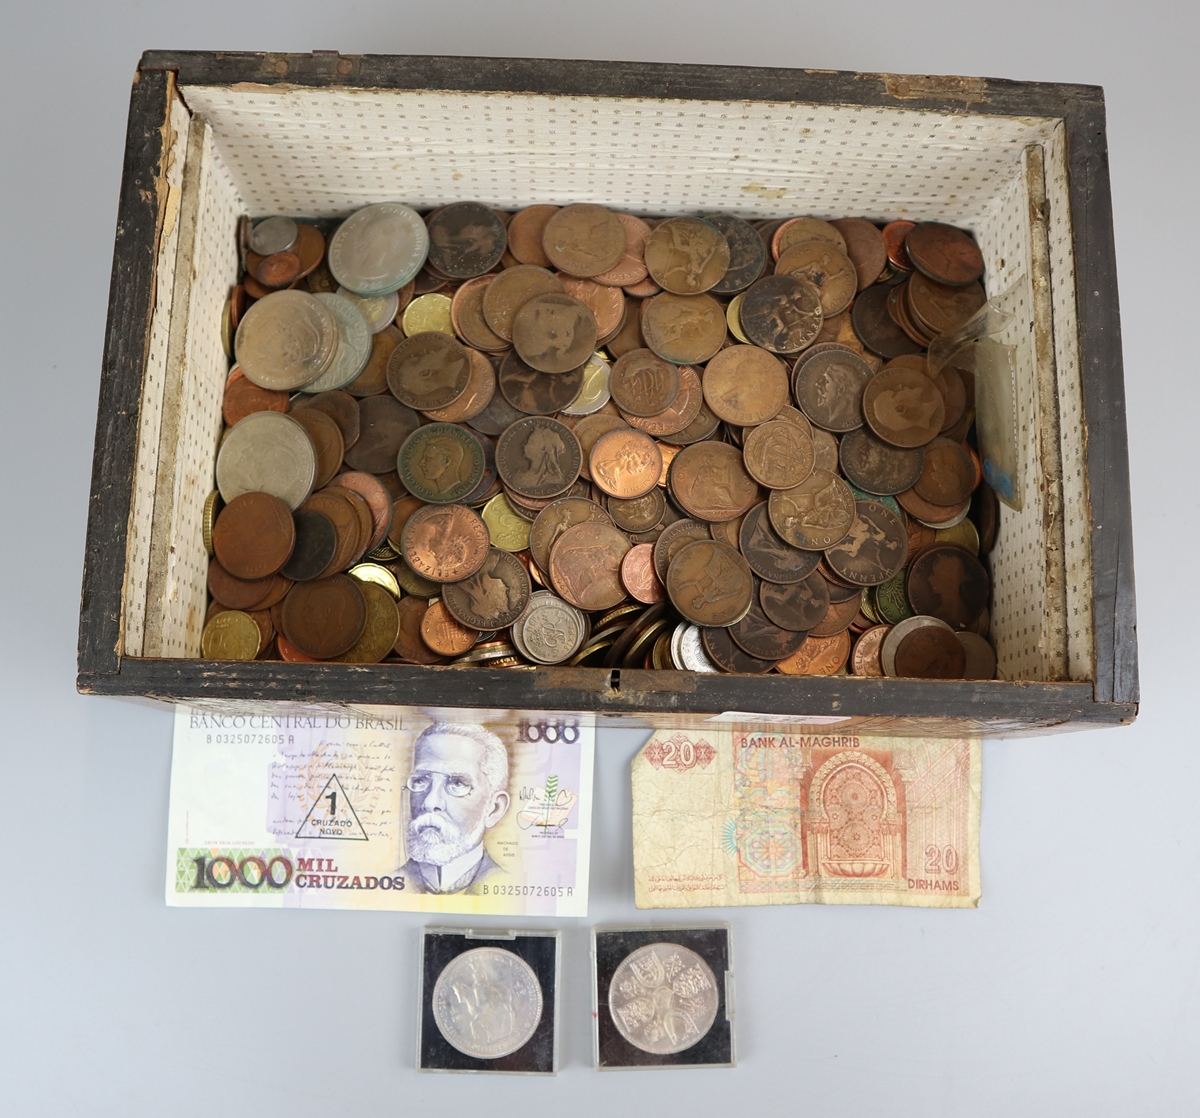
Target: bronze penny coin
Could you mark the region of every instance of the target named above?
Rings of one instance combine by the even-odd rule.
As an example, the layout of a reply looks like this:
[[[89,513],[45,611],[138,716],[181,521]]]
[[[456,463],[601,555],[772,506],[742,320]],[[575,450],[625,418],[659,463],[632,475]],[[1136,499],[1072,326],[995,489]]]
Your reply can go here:
[[[830,583],[830,604],[825,616],[821,622],[808,631],[812,637],[830,637],[846,631],[859,614],[862,596],[861,590],[853,590],[849,598],[839,601],[834,596],[837,588]]]
[[[420,622],[421,638],[429,649],[441,656],[459,656],[470,650],[475,644],[479,636],[479,630],[464,625],[451,616],[443,601],[438,600],[430,603]]]
[[[670,562],[665,582],[671,602],[683,618],[697,625],[719,627],[732,625],[743,618],[750,609],[754,591],[753,576],[743,556],[725,543],[713,540],[701,540],[683,547]]]
[[[394,648],[397,655],[409,662],[425,665],[440,663],[443,658],[431,650],[425,643],[421,635],[421,624],[425,614],[429,608],[426,601],[418,597],[410,597],[402,598],[397,604],[397,610],[399,617],[399,630]]]
[[[936,437],[941,428],[945,412],[943,399],[936,386],[928,376],[907,367],[891,367],[875,375],[866,386],[862,398],[862,412],[871,428],[880,439],[894,446],[905,447],[924,446]]]
[[[772,353],[755,345],[734,344],[724,349],[707,364],[703,379],[704,400],[712,412],[725,422],[743,426],[757,425],[775,417],[788,400],[788,377],[783,363]]]
[[[743,449],[744,462],[747,472],[760,484],[769,489],[791,489],[806,479],[815,466],[815,453],[811,432],[787,420],[778,419],[762,423],[745,435]]]
[[[363,534],[362,527],[354,497],[348,490],[337,488],[327,488],[311,495],[302,506],[306,510],[319,512],[326,516],[334,526],[338,542],[334,557],[322,574],[322,578],[347,569],[361,552],[371,533]]]
[[[591,477],[589,462],[592,449],[601,436],[613,430],[627,428],[628,424],[619,416],[615,416],[604,411],[580,419],[573,427],[573,431],[580,444],[582,455],[581,477],[589,481]]]
[[[794,375],[793,391],[800,408],[812,423],[824,429],[839,433],[853,430],[863,425],[863,391],[874,376],[873,370],[863,359],[844,347],[834,346],[799,364]]]
[[[646,279],[648,272],[644,256],[645,246],[651,232],[651,227],[643,220],[634,216],[618,212],[617,217],[624,228],[625,236],[625,247],[621,260],[611,269],[593,277],[596,283],[616,287],[624,287],[640,283]]]
[[[808,280],[789,275],[770,275],[757,280],[745,293],[739,315],[742,330],[752,343],[777,354],[795,353],[809,346],[820,332],[823,318],[819,290]]]
[[[724,277],[730,261],[730,250],[724,235],[715,225],[695,217],[676,217],[660,222],[651,233],[645,247],[645,262],[651,278],[665,291],[680,295],[694,295],[710,290]]]
[[[914,488],[895,495],[897,501],[905,512],[923,523],[937,527],[947,526],[951,522],[956,522],[969,508],[969,499],[958,504],[949,506],[935,505],[927,501],[918,494]]]
[[[812,217],[801,217],[777,223],[771,239],[771,252],[774,260],[778,260],[789,250],[796,245],[812,241],[821,241],[831,244],[841,253],[846,253],[846,241],[838,229],[828,222]]]
[[[589,460],[589,471],[593,481],[605,494],[627,500],[644,496],[656,487],[662,472],[662,454],[654,440],[644,433],[627,428],[619,428],[602,435],[593,445]]]
[[[918,495],[931,503],[939,505],[956,505],[969,498],[976,485],[976,473],[974,463],[968,449],[961,444],[950,439],[937,437],[924,448],[924,465],[922,473],[913,485]]]
[[[582,384],[586,364],[563,374],[544,373],[530,367],[513,351],[504,358],[498,374],[498,384],[502,397],[523,415],[552,415],[570,404],[577,395]]]
[[[403,404],[417,411],[424,411],[445,407],[455,401],[466,391],[471,375],[471,363],[466,350],[456,339],[437,331],[428,331],[406,338],[396,346],[387,363],[387,385],[393,396]]]
[[[380,474],[395,470],[397,455],[406,438],[420,426],[420,419],[416,412],[388,395],[366,397],[359,402],[361,428],[358,440],[345,452],[344,460],[351,469],[373,474]]]
[[[763,660],[752,656],[733,641],[728,627],[710,627],[701,629],[701,642],[712,663],[725,672],[733,674],[764,674],[772,669],[776,662],[772,660]]]
[[[923,447],[907,448],[897,447],[882,441],[867,428],[863,427],[845,434],[840,442],[839,457],[843,472],[848,480],[859,489],[874,495],[894,495],[911,488],[920,476],[924,465],[925,451]]]
[[[578,524],[591,523],[611,524],[610,517],[600,505],[588,499],[579,497],[564,497],[550,503],[536,515],[531,525],[529,549],[534,563],[543,571],[548,571],[553,547],[561,535],[569,528]]]
[[[781,539],[770,524],[767,502],[762,502],[749,511],[741,523],[738,539],[740,549],[754,573],[765,581],[780,584],[794,584],[802,581],[815,571],[821,558],[821,551],[797,549]]]
[[[477,513],[463,505],[426,505],[407,518],[401,536],[401,555],[415,573],[434,582],[449,583],[464,579],[476,573],[487,558],[490,540],[486,525]]]
[[[980,554],[988,555],[994,546],[999,524],[999,500],[989,485],[979,485],[973,495],[969,514],[977,527],[980,540]]]
[[[255,608],[270,593],[275,584],[274,578],[270,576],[254,580],[245,580],[237,578],[225,570],[216,558],[209,560],[207,575],[207,584],[209,591],[216,601],[230,609],[245,610]]]
[[[478,487],[484,471],[484,451],[478,439],[464,428],[454,423],[432,423],[420,427],[407,438],[398,452],[396,468],[403,483],[413,495],[429,503],[452,503],[461,500]]]
[[[235,367],[228,376],[224,392],[222,412],[226,424],[232,427],[241,419],[254,412],[268,410],[287,413],[289,404],[289,392],[262,388],[247,379],[239,368]]]
[[[881,651],[883,642],[893,627],[887,624],[879,624],[865,630],[854,644],[850,659],[850,671],[857,676],[882,678],[884,674],[881,659]]]
[[[424,414],[435,421],[457,423],[472,419],[484,411],[496,392],[496,376],[494,368],[486,356],[474,349],[467,349],[470,365],[470,376],[466,390],[451,404],[443,408],[427,410]]]
[[[453,618],[475,629],[493,631],[512,624],[529,604],[529,596],[534,590],[529,584],[529,576],[516,555],[491,547],[483,564],[472,576],[442,587],[442,600]]]
[[[444,206],[425,218],[429,234],[429,249],[428,264],[451,279],[465,279],[483,275],[499,264],[508,243],[504,224],[492,210],[477,202],[463,201]]]
[[[527,207],[513,215],[507,227],[508,250],[517,261],[524,264],[548,268],[551,263],[543,248],[543,235],[546,224],[552,215],[558,212],[559,207],[545,204]]]
[[[844,481],[829,471],[815,468],[805,481],[793,489],[771,491],[768,501],[768,513],[772,527],[784,541],[802,549],[821,550],[832,546],[845,537],[855,518],[855,503],[853,495]]]
[[[641,329],[641,304],[626,296],[625,316],[620,330],[606,343],[605,347],[614,360],[635,349],[646,348]]]
[[[666,590],[655,570],[653,556],[653,545],[646,543],[639,543],[631,548],[622,561],[620,571],[621,579],[630,596],[640,602],[651,605],[666,601]]]
[[[388,533],[388,544],[399,553],[401,549],[402,533],[407,520],[419,509],[425,507],[425,503],[418,498],[407,494],[394,500],[392,507],[391,520]]]
[[[759,586],[758,593],[762,608],[766,615],[774,624],[791,631],[807,632],[820,625],[825,618],[830,605],[829,587],[820,573],[814,570],[804,579],[795,583],[784,585],[763,581]]]
[[[254,259],[251,270],[255,278],[264,286],[270,288],[285,287],[299,277],[301,269],[300,257],[293,252],[285,251]],[[247,253],[248,266],[256,254]]]
[[[718,229],[724,236],[729,249],[729,261],[725,273],[710,290],[718,294],[730,295],[744,290],[761,276],[766,265],[767,251],[756,230],[743,219],[730,215],[703,215],[703,220]]]
[[[838,576],[855,586],[879,585],[889,580],[903,568],[907,560],[907,530],[900,516],[877,500],[856,501],[854,519],[846,536],[836,544],[825,549],[826,562]]]
[[[507,351],[510,343],[492,331],[484,316],[483,301],[486,290],[496,277],[493,273],[465,281],[452,296],[450,312],[451,324],[455,334],[469,347],[492,353]]]
[[[320,577],[331,564],[336,554],[338,539],[334,524],[326,515],[315,510],[301,508],[293,514],[295,526],[295,546],[281,573],[293,581],[306,581]]]
[[[708,521],[725,521],[739,517],[754,505],[758,498],[758,485],[745,469],[742,455],[736,447],[723,443],[705,442],[686,447],[673,460],[670,471],[670,489],[675,499],[684,512],[697,519]]]
[[[386,392],[388,387],[387,381],[388,365],[392,354],[397,346],[404,338],[402,331],[395,326],[389,326],[372,337],[372,348],[366,365],[357,378],[344,387],[344,391],[355,397],[367,397]]]
[[[331,577],[296,584],[284,601],[281,616],[283,635],[300,651],[317,659],[325,660],[345,653],[357,642],[366,627],[367,615],[366,601],[357,581],[345,575],[338,574]]]
[[[418,297],[422,295],[437,292],[446,287],[449,282],[449,278],[442,274],[434,271],[427,265],[422,267],[413,281],[413,294]]]
[[[344,442],[339,425],[330,417],[322,411],[311,408],[297,408],[291,413],[293,418],[302,425],[309,434],[316,452],[317,468],[313,484],[316,489],[323,488],[335,477],[343,462]]]
[[[942,433],[949,431],[957,425],[963,418],[967,408],[967,391],[961,373],[952,366],[945,365],[932,378],[942,396],[945,409],[945,416],[942,427]]]
[[[624,256],[626,245],[625,227],[613,212],[599,205],[582,203],[567,206],[550,215],[543,229],[542,245],[544,253],[553,266],[570,276],[588,278],[602,274],[616,267]]]
[[[271,586],[265,597],[260,598],[252,607],[256,610],[272,610],[281,603],[293,585],[293,581],[281,573],[277,573],[271,580]]]
[[[682,436],[687,433],[699,422],[696,432],[707,432],[703,434],[695,433],[689,436],[689,441],[697,441],[716,430],[719,420],[703,405],[703,390],[699,376],[691,366],[677,366],[679,378],[679,391],[674,401],[663,411],[656,415],[644,417],[622,412],[630,426],[668,442],[678,442],[673,436]],[[702,410],[708,419],[700,421]]]
[[[358,401],[345,390],[330,390],[310,396],[301,396],[290,406],[293,413],[302,409],[314,409],[327,415],[337,424],[342,436],[344,449],[351,448],[360,436],[361,426],[361,417]]]
[[[534,499],[548,499],[564,493],[578,478],[582,462],[582,452],[574,433],[559,421],[541,416],[530,416],[518,420],[501,435],[496,446],[496,464],[499,475],[505,485],[523,496]]]
[[[624,293],[616,287],[605,286],[593,280],[568,277],[561,277],[562,290],[588,307],[596,321],[599,343],[603,345],[607,336],[620,329],[626,313]]]
[[[325,238],[314,226],[297,223],[298,234],[296,242],[292,249],[300,259],[300,277],[306,277],[313,273],[323,261],[325,253]]]
[[[560,374],[575,370],[584,365],[594,352],[598,335],[595,317],[586,305],[568,295],[551,293],[533,297],[523,304],[517,312],[512,322],[512,340],[516,352],[527,365],[543,373]]]
[[[907,580],[908,598],[916,613],[938,618],[955,629],[969,629],[987,606],[990,584],[987,572],[980,560],[965,549],[956,545],[935,543],[918,554],[909,565]]]
[[[551,552],[549,572],[554,588],[563,599],[580,609],[592,611],[612,608],[625,598],[626,591],[620,577],[620,565],[631,545],[626,536],[610,524],[598,523],[580,523],[566,529],[554,544]]]
[[[842,235],[846,243],[845,252],[856,268],[858,275],[858,290],[862,291],[877,281],[887,264],[887,252],[882,233],[877,226],[863,218],[844,218],[830,222]]]
[[[797,652],[776,664],[775,668],[780,674],[792,676],[832,676],[837,674],[846,663],[851,651],[851,638],[848,632],[844,631],[823,639],[810,632],[807,640]]]
[[[832,473],[837,473],[839,462],[839,443],[837,438],[828,432],[818,428],[813,428],[812,433],[815,455],[815,469],[822,469]]]
[[[661,581],[665,584],[671,561],[685,547],[692,543],[713,538],[709,524],[686,518],[682,518],[673,522],[667,526],[654,544],[653,556],[656,573]]]
[[[860,293],[852,306],[851,317],[854,331],[868,350],[886,359],[919,352],[923,347],[911,339],[893,320],[888,311],[887,304],[892,288],[885,284],[878,284]]]
[[[504,396],[502,390],[494,392],[485,408],[466,422],[475,430],[484,435],[495,437],[501,434],[512,423],[528,414],[513,407]],[[532,370],[527,370],[531,376],[544,376]],[[499,374],[497,374],[497,389],[502,389]],[[527,368],[521,363],[522,368]]]
[[[839,314],[849,307],[857,291],[857,272],[849,257],[829,242],[817,240],[795,244],[779,257],[774,270],[776,274],[794,275],[807,279],[819,290],[823,316],[830,317]]]
[[[649,531],[661,522],[666,509],[666,499],[660,487],[656,485],[650,492],[639,498],[632,499],[608,498],[606,504],[607,510],[614,524],[624,531],[634,534]]]
[[[925,330],[912,314],[909,296],[911,284],[907,281],[890,288],[887,303],[887,311],[892,319],[911,340],[923,347],[928,346],[937,331]]]
[[[966,668],[966,651],[955,633],[940,627],[928,626],[914,630],[900,640],[895,649],[894,662],[896,676],[904,678],[946,679],[962,679]]]
[[[960,288],[938,283],[919,272],[914,272],[907,285],[909,306],[920,325],[935,335],[949,334],[959,329],[985,304],[987,298],[982,285],[978,280]]]
[[[984,261],[979,247],[968,234],[951,226],[939,223],[925,222],[913,226],[908,232],[903,246],[911,265],[924,275],[941,284],[951,286],[966,286],[979,279],[984,271]]]
[[[774,623],[766,614],[760,601],[759,592],[761,583],[755,578],[750,609],[742,619],[729,627],[729,635],[737,645],[752,656],[762,660],[777,661],[797,651],[807,638],[807,633],[782,627]]]
[[[710,294],[687,296],[664,292],[648,300],[640,322],[646,346],[663,359],[681,365],[703,364],[715,355],[724,345],[727,331],[724,309]]]
[[[225,570],[235,577],[247,581],[254,581],[272,576],[285,565],[292,552],[295,542],[295,528],[288,504],[268,493],[250,492],[237,497],[226,505],[217,516],[212,533],[214,553]]]
[[[892,222],[884,226],[882,230],[888,261],[892,267],[901,271],[908,272],[913,270],[913,265],[908,256],[905,246],[905,240],[910,230],[914,228],[914,222],[901,220]]]
[[[528,265],[520,265],[505,270],[491,280],[482,295],[482,309],[488,327],[502,340],[511,344],[513,323],[517,313],[527,302],[540,295],[565,293],[563,283],[556,275],[544,268]]]
[[[609,387],[613,401],[623,413],[637,417],[659,416],[675,402],[680,390],[680,376],[679,367],[658,357],[650,349],[641,348],[627,353],[618,359],[611,368]]]

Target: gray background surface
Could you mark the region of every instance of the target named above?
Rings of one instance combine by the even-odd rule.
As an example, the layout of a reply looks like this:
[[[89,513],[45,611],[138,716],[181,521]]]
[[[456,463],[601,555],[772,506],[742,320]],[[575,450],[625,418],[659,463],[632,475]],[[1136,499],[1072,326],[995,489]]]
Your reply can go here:
[[[800,3],[462,2],[80,3],[4,4],[0,175],[3,401],[0,405],[0,698],[0,1111],[13,1115],[206,1115],[564,1113],[978,1115],[1190,1115],[1200,1110],[1197,936],[1200,817],[1192,709],[1196,691],[1196,261],[1195,7],[1181,3]],[[590,1067],[587,921],[565,921],[562,1069],[557,1079],[425,1076],[414,1072],[417,915],[168,910],[163,889],[171,717],[166,708],[75,695],[73,685],[78,595],[97,387],[129,85],[140,50],[151,47],[583,57],[984,75],[1105,85],[1126,355],[1144,712],[1134,728],[985,745],[981,905],[977,912],[809,907],[691,913],[697,919],[726,917],[734,924],[740,1065],[736,1070],[595,1074]],[[627,768],[643,734],[606,732],[599,741],[593,867],[592,920],[648,920],[633,908]]]

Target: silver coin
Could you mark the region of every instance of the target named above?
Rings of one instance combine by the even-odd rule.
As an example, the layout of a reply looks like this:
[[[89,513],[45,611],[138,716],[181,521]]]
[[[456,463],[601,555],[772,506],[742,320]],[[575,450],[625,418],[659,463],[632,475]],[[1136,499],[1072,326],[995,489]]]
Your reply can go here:
[[[291,249],[298,237],[298,226],[292,219],[281,216],[272,216],[260,221],[250,230],[247,240],[248,247],[257,254],[267,256]]]
[[[304,427],[289,415],[271,411],[261,411],[246,416],[227,432],[220,446],[216,462],[216,483],[226,505],[239,495],[250,492],[267,492],[281,499],[293,510],[299,507],[311,493],[317,470],[317,457],[312,441]]]
[[[969,680],[991,680],[995,678],[997,663],[995,651],[985,637],[971,631],[961,631],[955,633],[966,654],[966,663],[963,678]]]
[[[607,361],[599,354],[594,354],[586,364],[579,392],[570,405],[561,409],[562,414],[577,416],[593,414],[605,406],[611,398],[609,387],[611,369]]]
[[[954,517],[944,522],[931,522],[918,519],[918,523],[930,528],[937,530],[945,530],[956,526],[962,522],[967,517],[969,510],[969,504],[958,514]]]
[[[296,290],[284,290],[270,293],[253,304],[239,323],[235,339],[236,359],[246,377],[261,388],[290,391],[310,385],[329,369],[336,357],[339,335],[337,322],[332,312],[312,294]]]
[[[552,594],[534,604],[521,622],[521,638],[529,659],[542,664],[558,664],[570,658],[581,647],[587,632],[587,626],[580,610]]]
[[[313,296],[331,311],[337,323],[339,338],[334,360],[329,369],[315,381],[304,387],[303,392],[314,393],[341,388],[355,379],[364,369],[372,351],[371,333],[365,318],[356,304],[350,299],[330,293],[318,293]]]
[[[340,285],[337,294],[348,299],[355,304],[362,313],[368,325],[369,333],[374,334],[379,333],[394,322],[399,308],[399,293],[394,291],[380,296],[361,296]]]
[[[640,948],[628,955],[616,969],[609,988],[608,1003],[613,1022],[623,1037],[640,1050],[659,1055],[678,1053],[690,1048],[706,1035],[715,1021],[719,1005],[719,993],[713,972],[701,956],[688,948],[672,943],[655,943]]]
[[[682,639],[689,625],[687,622],[680,622],[673,630],[670,643],[670,654],[673,665],[676,670],[687,670],[682,658]]]
[[[880,652],[881,663],[885,676],[896,677],[895,660],[896,653],[902,640],[915,630],[927,627],[938,627],[954,632],[951,626],[937,618],[925,615],[917,615],[905,619],[894,626],[884,639]]]
[[[496,947],[479,947],[457,956],[442,970],[434,987],[432,1005],[435,1022],[444,1039],[458,1051],[479,1059],[496,1059],[515,1052],[528,1042],[540,1023],[543,1010],[543,994],[535,972],[524,960],[511,951]]]
[[[685,670],[704,673],[717,673],[718,669],[714,666],[703,647],[700,628],[693,624],[689,624],[682,635],[680,645],[680,654]]]
[[[330,239],[327,262],[331,272],[341,285],[360,295],[377,296],[396,291],[414,277],[425,262],[429,246],[428,231],[420,215],[410,207],[398,202],[383,202],[364,207],[345,220]]]

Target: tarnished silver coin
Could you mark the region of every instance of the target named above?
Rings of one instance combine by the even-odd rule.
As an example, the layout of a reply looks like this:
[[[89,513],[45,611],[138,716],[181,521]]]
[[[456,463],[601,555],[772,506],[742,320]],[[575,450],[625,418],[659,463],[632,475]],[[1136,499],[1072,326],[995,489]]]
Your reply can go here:
[[[359,308],[351,299],[338,295],[318,292],[314,297],[331,311],[337,323],[338,333],[338,344],[334,359],[329,369],[302,390],[308,393],[317,393],[341,388],[353,381],[365,367],[372,351],[371,333],[366,319]]]
[[[715,673],[719,671],[712,662],[703,646],[701,628],[689,623],[681,635],[679,653],[685,670],[703,673]]]
[[[297,239],[299,232],[296,222],[290,218],[282,216],[272,216],[259,221],[250,231],[247,238],[248,247],[255,253],[264,256],[268,256],[291,249]]]
[[[497,1059],[515,1052],[528,1042],[539,1025],[543,1010],[543,994],[535,971],[517,954],[499,947],[479,947],[457,955],[441,972],[434,987],[432,1005],[435,1022],[444,1039],[458,1051],[477,1059]]]
[[[417,274],[428,256],[429,240],[426,225],[418,213],[409,206],[395,202],[382,202],[364,207],[345,220],[333,235],[329,243],[327,263],[331,272],[341,285],[360,295],[377,296],[398,290]]]
[[[588,633],[588,624],[583,612],[552,594],[532,601],[520,620],[521,640],[517,647],[523,648],[529,659],[542,664],[558,664],[570,658],[582,645]]]
[[[705,1036],[715,1021],[719,1005],[719,993],[715,976],[701,956],[686,947],[666,942],[646,945],[627,956],[616,969],[609,988],[608,1005],[614,1024],[625,1039],[640,1050],[659,1055],[678,1053],[690,1048]]]
[[[332,312],[312,294],[296,290],[270,292],[251,306],[238,325],[234,346],[237,361],[247,379],[265,389],[290,391],[310,385],[329,369],[336,357],[339,335],[337,322]]]
[[[252,492],[266,492],[282,500],[293,510],[299,507],[311,493],[317,470],[317,456],[312,440],[303,426],[288,414],[263,410],[246,416],[229,430],[219,449],[216,462],[216,483],[226,505],[241,494]]]
[[[380,296],[365,296],[354,293],[344,286],[339,286],[337,294],[348,299],[356,305],[366,320],[371,334],[379,333],[394,322],[399,309],[399,293],[394,291]]]

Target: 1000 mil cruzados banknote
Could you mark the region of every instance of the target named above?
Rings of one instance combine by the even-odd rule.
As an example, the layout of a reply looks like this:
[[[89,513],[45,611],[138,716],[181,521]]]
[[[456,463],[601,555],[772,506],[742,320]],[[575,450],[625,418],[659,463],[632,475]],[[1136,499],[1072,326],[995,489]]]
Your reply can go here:
[[[595,727],[585,715],[386,707],[282,712],[265,707],[230,714],[180,706],[176,713],[170,804],[166,897],[169,905],[370,909],[506,915],[586,916],[587,908]]]
[[[975,907],[980,897],[978,849],[981,745],[978,738],[945,740],[775,733],[735,723],[732,727],[660,733],[651,739],[632,762],[633,832],[636,902],[639,909],[805,903]]]

